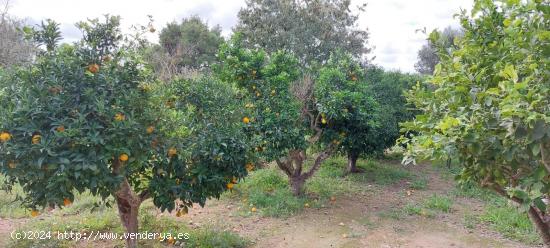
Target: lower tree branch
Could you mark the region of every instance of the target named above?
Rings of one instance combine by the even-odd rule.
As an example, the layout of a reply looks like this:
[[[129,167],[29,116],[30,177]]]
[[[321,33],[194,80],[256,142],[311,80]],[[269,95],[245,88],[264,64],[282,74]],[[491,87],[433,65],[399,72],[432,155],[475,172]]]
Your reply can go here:
[[[541,142],[540,147],[541,160],[547,171],[548,172],[550,173],[550,141],[546,140],[546,141]]]
[[[323,162],[333,154],[336,149],[337,146],[335,144],[331,143],[325,150],[318,154],[316,159],[313,165],[309,170],[309,171],[304,174],[304,178],[310,178],[320,167]]]
[[[289,177],[293,175],[293,170],[291,170],[290,165],[289,167],[288,162],[283,162],[279,159],[275,159],[276,163],[281,170]]]

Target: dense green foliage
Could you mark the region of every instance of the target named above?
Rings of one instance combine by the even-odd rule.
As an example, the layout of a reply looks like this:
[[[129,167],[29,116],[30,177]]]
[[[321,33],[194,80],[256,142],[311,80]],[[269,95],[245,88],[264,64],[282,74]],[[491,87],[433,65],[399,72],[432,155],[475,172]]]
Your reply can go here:
[[[351,1],[345,0],[314,1],[310,0],[303,1],[291,0],[278,1],[259,0],[248,0],[246,7],[239,12],[239,21],[235,30],[243,34],[245,45],[250,48],[258,46],[264,49],[269,53],[273,53],[282,50],[294,53],[300,62],[300,66],[305,67],[318,63],[325,63],[333,51],[340,50],[351,54],[356,58],[360,58],[370,51],[366,46],[368,35],[367,31],[358,28],[358,15],[353,13]]]
[[[475,2],[471,18],[464,11],[460,17],[465,34],[458,42],[457,48],[448,53],[439,45],[441,62],[436,68],[433,77],[428,80],[435,88],[435,92],[425,85],[418,85],[409,95],[409,99],[422,113],[403,127],[421,133],[405,142],[411,142],[405,163],[412,162],[414,157],[423,155],[435,159],[450,155],[458,159],[463,168],[457,179],[461,181],[471,181],[492,189],[518,203],[527,210],[532,220],[541,233],[545,243],[550,245],[550,232],[544,200],[548,198],[550,183],[548,175],[550,171],[550,104],[549,100],[550,26],[550,7],[548,1],[508,1],[496,4],[491,1],[480,0]],[[439,34],[435,32],[430,35],[432,42],[439,41]]]
[[[83,39],[71,45],[56,46],[54,37],[47,36],[55,33],[37,29],[34,34],[45,35],[36,40],[47,41],[47,50],[38,54],[35,63],[2,76],[2,103],[4,107],[0,113],[0,169],[7,179],[6,188],[19,183],[24,191],[24,205],[35,210],[48,205],[67,206],[74,200],[74,193],[88,191],[105,199],[114,195],[124,225],[128,232],[137,232],[137,212],[142,201],[152,198],[155,205],[163,210],[185,212],[194,201],[203,205],[208,197],[218,197],[234,181],[246,175],[246,145],[238,115],[233,89],[211,78],[201,78],[194,81],[180,80],[167,84],[157,81],[131,41],[123,43],[119,30],[119,17],[107,17],[104,23],[96,19],[78,25],[84,33]],[[55,31],[56,25],[52,24],[49,28]],[[128,243],[132,248],[136,243]],[[223,110],[218,104],[224,104]]]
[[[342,54],[334,54],[322,68],[319,73],[319,78],[316,82],[314,92],[317,108],[321,115],[321,126],[327,128],[322,137],[322,141],[329,144],[334,143],[343,151],[348,154],[350,165],[349,172],[356,172],[355,163],[360,154],[366,151],[370,150],[369,143],[369,134],[380,125],[386,124],[378,122],[379,107],[373,96],[368,84],[365,80],[364,72],[360,66],[351,56]]]
[[[203,67],[207,67],[213,63],[219,46],[223,41],[223,37],[221,37],[221,28],[218,26],[211,28],[198,17],[193,17],[189,18],[184,18],[179,24],[174,22],[169,24],[160,31],[160,41],[161,51],[175,57],[177,61],[176,65],[180,67],[188,67],[197,69]]]
[[[381,68],[374,66],[366,68],[366,81],[373,93],[373,96],[379,106],[376,119],[379,124],[373,129],[368,132],[365,142],[365,146],[364,153],[369,154],[380,154],[383,150],[393,146],[401,134],[399,124],[403,122],[408,121],[414,118],[414,112],[403,94],[410,89],[418,82],[423,80],[423,77],[415,74],[404,73],[397,71],[387,71]]]
[[[269,55],[258,49],[254,50],[243,48],[240,34],[236,35],[231,41],[221,47],[219,56],[220,64],[217,73],[221,79],[240,88],[243,93],[243,104],[248,112],[243,118],[243,122],[248,125],[247,132],[258,156],[267,161],[275,161],[290,179],[295,195],[301,194],[304,182],[314,174],[324,160],[333,154],[340,145],[346,123],[353,123],[360,125],[359,120],[369,119],[375,105],[373,100],[364,95],[364,85],[358,83],[360,66],[349,56],[336,56],[321,72],[318,84],[313,84],[310,78],[306,76],[299,80],[300,71],[298,71],[297,60],[283,52],[279,52]],[[320,148],[321,152],[317,154],[314,164],[306,171],[302,171],[307,149],[313,147]],[[346,114],[342,109],[347,109],[351,113]]]

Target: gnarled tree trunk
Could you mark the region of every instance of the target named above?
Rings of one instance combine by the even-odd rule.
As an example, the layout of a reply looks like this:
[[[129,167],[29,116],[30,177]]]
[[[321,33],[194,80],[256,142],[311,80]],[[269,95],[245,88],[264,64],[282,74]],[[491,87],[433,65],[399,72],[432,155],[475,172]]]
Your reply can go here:
[[[129,235],[133,233],[138,233],[138,220],[139,208],[141,204],[142,200],[133,192],[127,180],[125,178],[120,189],[115,193],[115,197],[118,209],[120,219],[126,231],[127,236],[126,241],[128,248],[134,248],[138,247],[138,240],[133,236]]]
[[[289,152],[289,154],[286,158],[282,159],[277,159],[276,162],[279,168],[288,176],[290,185],[294,196],[301,196],[303,193],[303,188],[305,184],[306,180],[313,176],[314,174],[319,168],[323,161],[327,159],[331,155],[335,149],[335,146],[329,146],[326,150],[318,154],[312,166],[308,171],[304,173],[302,172],[303,164],[306,159],[306,155],[305,151],[297,150]]]
[[[528,211],[528,215],[532,222],[535,226],[539,233],[542,239],[545,246],[546,247],[550,247],[550,227],[548,223],[544,221],[544,216],[540,211],[540,210],[532,206],[531,206]]]

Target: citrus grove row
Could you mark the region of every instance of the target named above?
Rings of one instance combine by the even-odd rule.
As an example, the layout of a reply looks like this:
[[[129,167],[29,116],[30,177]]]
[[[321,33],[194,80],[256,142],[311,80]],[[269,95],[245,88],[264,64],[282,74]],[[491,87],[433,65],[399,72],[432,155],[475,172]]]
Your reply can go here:
[[[300,24],[292,15],[302,16],[322,42],[317,46],[299,30],[269,30],[277,26],[256,26],[258,20],[269,22],[269,9],[274,3],[255,0],[265,5],[265,9],[250,6],[239,13],[240,22],[233,35],[226,41],[197,18],[183,20],[186,24],[171,23],[160,32],[160,46],[147,42],[142,35],[156,32],[152,25],[138,29],[134,35],[121,35],[120,18],[111,16],[76,24],[83,33],[82,39],[71,44],[60,44],[59,24],[49,20],[34,28],[24,28],[26,39],[39,47],[30,62],[0,70],[0,171],[6,177],[7,187],[20,184],[25,193],[22,200],[33,216],[38,216],[44,207],[62,207],[72,204],[76,193],[88,191],[104,200],[114,197],[122,223],[127,232],[138,233],[138,214],[141,203],[149,199],[162,211],[175,211],[177,216],[185,215],[194,202],[204,206],[207,199],[219,196],[246,178],[248,173],[269,164],[276,166],[288,176],[289,186],[297,198],[304,194],[304,185],[329,157],[344,153],[348,159],[347,173],[361,172],[355,163],[360,156],[377,154],[397,143],[407,148],[404,163],[414,163],[416,158],[455,159],[463,169],[458,178],[461,182],[473,182],[493,190],[517,203],[527,211],[546,244],[550,244],[550,229],[545,200],[550,199],[550,104],[549,99],[550,7],[545,0],[513,1],[476,1],[471,13],[464,12],[459,15],[463,33],[445,48],[437,31],[429,35],[440,59],[432,76],[387,72],[365,60],[367,32],[350,29],[358,19],[349,10],[349,1],[319,1],[306,6],[294,1],[282,1],[295,8],[282,8],[289,14],[278,21]],[[190,28],[204,31],[201,49],[187,55],[181,44],[194,44],[192,38],[180,35]],[[326,9],[344,14],[331,22],[341,30],[325,30],[326,18],[333,16]],[[127,239],[127,247],[137,247],[137,240]],[[291,42],[294,37],[302,43]]]

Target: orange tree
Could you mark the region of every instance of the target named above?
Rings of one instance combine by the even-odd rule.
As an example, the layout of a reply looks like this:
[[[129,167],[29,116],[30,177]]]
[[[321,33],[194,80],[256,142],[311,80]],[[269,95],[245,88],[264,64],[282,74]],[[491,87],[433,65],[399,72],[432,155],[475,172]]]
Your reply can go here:
[[[321,141],[326,144],[335,143],[341,152],[347,154],[348,164],[346,171],[352,173],[359,172],[356,166],[356,162],[359,156],[364,153],[373,153],[385,145],[373,139],[380,139],[376,135],[381,125],[391,125],[380,120],[384,113],[378,113],[379,107],[373,96],[373,92],[365,79],[364,69],[349,55],[335,52],[320,70],[318,79],[314,88],[317,109],[321,116],[321,127],[325,129]]]
[[[527,212],[546,246],[550,246],[550,217],[547,203],[550,198],[550,80],[550,22],[548,18],[550,14],[549,2],[537,0],[495,2],[483,0],[477,0],[470,17],[465,11],[460,15],[464,36],[457,40],[457,48],[449,51],[439,44],[441,62],[435,68],[434,74],[425,85],[417,85],[407,97],[422,113],[414,120],[405,124],[404,128],[415,131],[418,135],[402,140],[410,145],[404,163],[413,162],[416,156],[432,159],[441,159],[451,155],[458,160],[462,170],[456,178],[462,182],[471,182],[490,189],[517,204]],[[437,44],[440,35],[434,31],[430,36],[431,41]]]
[[[0,171],[5,175],[8,189],[15,184],[20,184],[24,190],[23,203],[37,216],[41,207],[55,205],[63,207],[74,201],[75,193],[87,190],[107,202],[110,196],[114,197],[122,223],[128,233],[138,233],[138,213],[141,202],[151,198],[156,206],[163,210],[177,210],[179,215],[186,213],[188,206],[195,202],[203,205],[208,197],[217,196],[246,174],[245,163],[246,144],[241,136],[242,125],[241,121],[232,121],[234,113],[218,111],[215,116],[207,113],[220,108],[215,103],[222,102],[232,105],[224,99],[234,93],[231,88],[206,78],[199,83],[180,81],[168,84],[156,81],[138,54],[137,47],[120,35],[118,17],[107,17],[105,22],[94,20],[78,25],[83,32],[83,39],[73,44],[57,46],[55,37],[48,37],[56,27],[52,21],[47,28],[31,32],[46,41],[47,50],[38,54],[35,63],[2,76],[1,101],[4,109],[0,113]],[[128,247],[137,247],[137,239],[126,238]]]
[[[359,74],[353,75],[358,68],[351,65],[350,56],[343,56],[350,67],[336,67],[340,58],[334,58],[334,62],[327,66],[318,85],[314,84],[314,80],[307,76],[303,77],[295,58],[283,52],[277,52],[269,55],[261,50],[244,49],[241,45],[241,38],[238,34],[220,48],[219,56],[220,62],[216,70],[221,79],[237,86],[241,91],[245,113],[242,118],[244,124],[256,156],[270,162],[274,161],[277,165],[288,177],[294,195],[302,195],[305,181],[314,175],[324,160],[331,156],[342,144],[343,137],[339,135],[340,126],[331,124],[331,118],[339,119],[340,123],[353,122],[355,112],[368,117],[370,108],[374,106],[371,98],[365,96],[355,81],[359,79]],[[305,168],[306,151],[311,148],[319,150],[309,168]],[[342,113],[347,107],[353,113]],[[331,84],[339,85],[337,90]],[[348,69],[354,70],[351,74]]]

